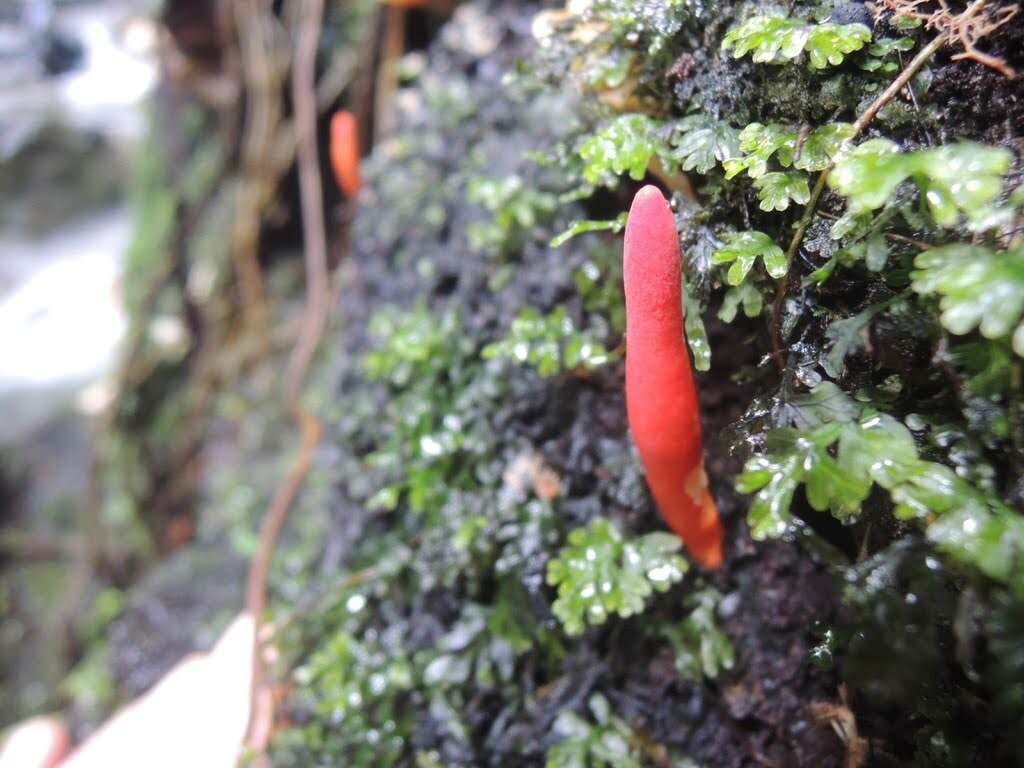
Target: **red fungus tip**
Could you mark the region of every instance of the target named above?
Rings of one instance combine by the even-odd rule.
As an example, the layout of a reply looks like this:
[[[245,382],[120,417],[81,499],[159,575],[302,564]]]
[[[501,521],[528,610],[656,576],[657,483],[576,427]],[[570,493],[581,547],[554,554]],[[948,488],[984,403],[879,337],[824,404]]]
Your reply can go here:
[[[350,199],[355,198],[361,186],[360,169],[360,151],[358,123],[353,112],[343,110],[334,114],[331,121],[329,150],[332,169],[337,183],[343,194]]]
[[[624,279],[627,321],[626,342],[626,388],[629,425],[645,468],[648,484],[664,520],[682,538],[692,556],[706,568],[716,568],[722,563],[722,528],[715,500],[711,496],[704,470],[699,405],[684,332],[679,246],[673,214],[666,199],[655,186],[645,186],[635,195],[628,218],[624,244]]]

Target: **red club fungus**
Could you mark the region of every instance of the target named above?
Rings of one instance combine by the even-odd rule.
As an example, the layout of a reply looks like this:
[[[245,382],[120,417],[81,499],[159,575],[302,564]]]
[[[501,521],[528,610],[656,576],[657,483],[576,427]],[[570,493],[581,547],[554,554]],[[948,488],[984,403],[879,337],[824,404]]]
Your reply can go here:
[[[330,128],[330,159],[333,172],[339,188],[348,199],[354,199],[361,185],[359,165],[360,161],[359,136],[358,124],[354,114],[349,111],[339,111],[333,115]]]
[[[703,461],[699,405],[685,337],[681,293],[680,253],[673,215],[666,199],[656,187],[646,186],[635,195],[629,214],[624,243],[624,280],[627,320],[626,343],[626,391],[629,424],[645,468],[648,483],[663,517],[681,538],[695,559],[707,568],[717,568],[722,562],[722,529],[716,504],[709,491]]]

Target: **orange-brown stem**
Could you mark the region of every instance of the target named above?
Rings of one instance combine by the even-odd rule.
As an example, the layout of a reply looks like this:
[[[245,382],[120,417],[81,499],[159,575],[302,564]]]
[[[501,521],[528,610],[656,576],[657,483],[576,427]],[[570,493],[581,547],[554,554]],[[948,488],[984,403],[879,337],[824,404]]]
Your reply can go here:
[[[706,568],[716,568],[722,563],[722,528],[715,500],[711,495],[704,470],[699,404],[684,333],[679,244],[673,216],[667,201],[656,187],[648,186],[639,191],[633,201],[626,228],[624,250],[624,279],[627,319],[626,342],[626,388],[629,425],[644,465],[648,483],[664,520],[682,538],[692,556]]]

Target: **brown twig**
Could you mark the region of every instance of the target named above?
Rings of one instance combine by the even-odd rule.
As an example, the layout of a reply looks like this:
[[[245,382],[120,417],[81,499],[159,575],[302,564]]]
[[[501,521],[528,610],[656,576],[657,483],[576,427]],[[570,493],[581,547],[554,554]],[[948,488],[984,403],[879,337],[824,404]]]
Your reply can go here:
[[[250,567],[247,596],[247,607],[258,626],[265,608],[268,573],[276,542],[289,510],[312,464],[313,453],[321,435],[321,425],[300,403],[303,383],[326,324],[328,308],[328,275],[326,238],[316,132],[317,109],[315,90],[315,61],[323,14],[323,0],[305,0],[300,5],[292,87],[295,110],[295,121],[304,246],[307,297],[298,341],[287,366],[284,384],[284,400],[300,428],[302,439],[298,456],[285,482],[278,491],[264,516],[258,548]],[[256,720],[264,683],[263,659],[257,631],[253,665],[249,746],[260,751],[264,744],[254,743],[253,724]]]
[[[246,100],[241,159],[241,170],[231,242],[232,259],[239,284],[246,329],[260,337],[265,332],[265,302],[263,278],[258,259],[261,226],[264,211],[271,201],[281,171],[273,159],[274,140],[282,119],[281,92],[283,76],[275,43],[272,3],[268,0],[234,0],[233,5],[241,58],[241,69],[245,87]]]
[[[787,264],[787,271],[778,282],[773,306],[771,336],[772,336],[773,354],[780,368],[784,367],[780,329],[780,323],[782,307],[788,286],[788,276],[798,249],[815,214],[826,185],[828,176],[834,166],[834,162],[830,162],[826,168],[820,172],[802,216],[798,223],[786,252]],[[888,104],[910,81],[924,65],[947,41],[947,33],[941,33],[922,49],[907,66],[855,121],[850,141],[861,134],[884,106]]]
[[[927,62],[947,41],[948,37],[944,33],[938,35],[915,56],[906,67],[872,103],[856,121],[853,126],[853,138],[857,137],[873,120],[881,109],[889,103],[913,78]]]

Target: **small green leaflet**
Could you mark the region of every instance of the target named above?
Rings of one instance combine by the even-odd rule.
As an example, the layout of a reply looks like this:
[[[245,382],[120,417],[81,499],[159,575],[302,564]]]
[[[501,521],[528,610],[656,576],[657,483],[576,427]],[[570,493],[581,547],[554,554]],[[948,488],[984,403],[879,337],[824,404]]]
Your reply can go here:
[[[598,231],[610,231],[617,234],[625,227],[627,215],[624,211],[614,219],[608,220],[576,220],[571,223],[568,228],[550,241],[549,245],[553,248],[558,248],[566,242],[580,234]]]
[[[853,135],[853,126],[848,123],[832,123],[821,126],[810,132],[801,144],[799,133],[791,128],[777,124],[764,124],[755,122],[746,126],[739,134],[739,149],[744,154],[737,153],[723,162],[727,178],[732,178],[745,170],[749,177],[757,179],[767,173],[769,160],[773,157],[782,168],[794,167],[800,170],[815,171],[824,170],[843,147],[844,143]]]
[[[1009,170],[1012,157],[1008,150],[965,142],[924,150],[901,152],[896,144],[885,138],[876,138],[865,142],[837,160],[835,168],[829,175],[829,185],[848,199],[849,212],[856,214],[882,208],[902,182],[911,179],[917,183],[933,217],[940,226],[949,227],[956,225],[962,213],[971,222],[980,226],[993,215],[1003,184],[1002,176]]]
[[[911,274],[913,290],[922,295],[940,295],[941,320],[944,327],[953,334],[962,335],[978,328],[983,336],[989,339],[1010,338],[1015,354],[1024,356],[1024,246],[1011,251],[997,252],[982,246],[956,244],[927,250],[917,256],[914,263],[916,268]]]
[[[750,318],[757,317],[763,309],[763,298],[760,290],[750,282],[746,281],[737,286],[730,287],[726,292],[718,314],[719,319],[725,322],[731,322],[736,316],[738,308],[742,306],[744,315]]]
[[[704,323],[702,317],[702,305],[692,293],[688,283],[684,287],[684,329],[690,350],[693,356],[695,370],[704,372],[710,370],[711,358],[711,351]]]
[[[842,63],[845,55],[862,49],[871,39],[871,30],[862,24],[811,23],[798,19],[767,15],[753,17],[730,29],[723,38],[722,50],[732,50],[733,58],[740,58],[750,52],[754,62],[779,64],[794,60],[804,52],[808,54],[810,66],[815,69],[822,69]]]
[[[675,663],[677,671],[685,679],[700,681],[705,678],[716,678],[720,671],[732,669],[735,661],[735,652],[731,641],[718,625],[716,614],[723,595],[711,588],[688,595],[687,603],[692,609],[689,615],[681,622],[664,627],[662,633],[670,642],[676,655]]]
[[[727,124],[703,115],[690,115],[676,123],[673,144],[672,156],[684,171],[695,171],[701,174],[707,174],[717,163],[740,154],[738,131]]]
[[[811,196],[807,178],[804,174],[795,172],[770,172],[759,178],[753,183],[758,192],[760,210],[767,211],[782,211],[787,209],[791,201],[800,204],[806,204]]]
[[[864,24],[851,24],[843,25],[827,23],[811,25],[805,49],[809,55],[811,68],[823,69],[830,65],[835,66],[843,62],[845,55],[860,50],[871,38],[871,31]]]
[[[727,159],[724,164],[726,178],[732,178],[745,170],[751,178],[758,178],[766,173],[769,159],[774,155],[781,166],[786,167],[792,165],[796,143],[798,138],[798,133],[778,124],[764,124],[755,122],[746,126],[739,134],[739,148],[744,155]]]
[[[768,274],[775,279],[785,275],[787,268],[786,258],[782,249],[773,242],[769,236],[759,231],[751,230],[740,232],[730,232],[723,234],[723,246],[714,252],[712,260],[715,264],[731,264],[727,274],[727,283],[734,286],[742,283],[759,257],[761,259]]]
[[[796,156],[794,160],[794,168],[810,171],[821,171],[826,169],[833,158],[840,152],[844,143],[854,135],[854,125],[847,123],[831,123],[819,127],[812,131],[802,145],[798,147]]]
[[[579,153],[584,162],[583,176],[587,182],[612,187],[616,185],[619,177],[625,174],[638,181],[643,178],[652,159],[657,156],[669,159],[668,149],[664,142],[656,133],[660,127],[659,123],[646,115],[638,114],[625,114],[614,119],[580,146]]]
[[[553,731],[558,740],[547,752],[545,768],[642,768],[646,764],[639,748],[637,735],[627,723],[613,713],[607,700],[602,694],[595,694],[589,698],[588,706],[596,722],[592,723],[569,709],[560,711],[553,725]]]
[[[868,47],[868,56],[859,65],[862,70],[887,75],[895,73],[900,66],[894,55],[900,52],[906,52],[914,48],[915,44],[913,38],[909,37],[892,38],[886,37],[877,40]]]
[[[627,540],[609,520],[600,518],[570,532],[567,545],[547,564],[547,584],[557,587],[558,596],[551,608],[569,636],[581,634],[586,625],[602,624],[612,614],[627,617],[643,611],[647,601],[655,591],[664,592],[681,579],[688,568],[687,562],[679,553],[681,543],[678,537],[668,533],[656,532]]]

